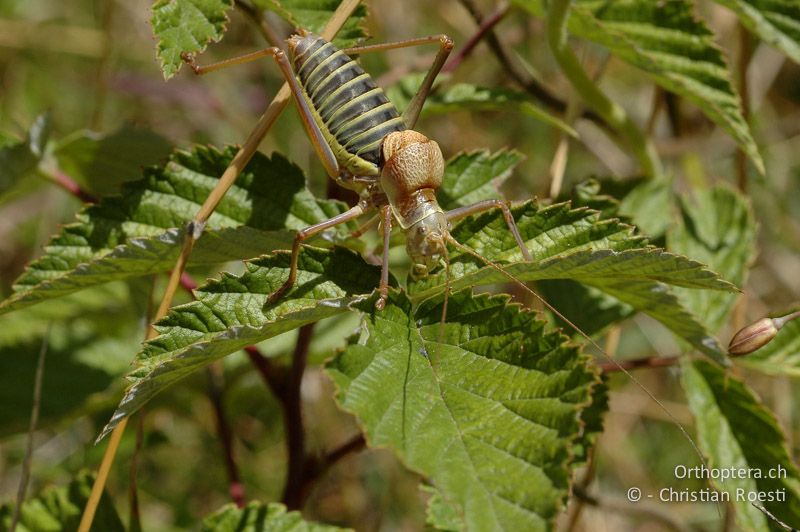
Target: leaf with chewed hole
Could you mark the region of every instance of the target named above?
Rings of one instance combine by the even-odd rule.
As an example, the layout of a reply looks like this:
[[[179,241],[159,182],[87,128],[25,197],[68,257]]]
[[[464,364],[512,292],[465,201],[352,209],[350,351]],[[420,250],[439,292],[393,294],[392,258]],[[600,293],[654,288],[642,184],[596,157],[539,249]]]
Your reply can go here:
[[[444,522],[463,522],[467,530],[549,530],[567,495],[573,457],[572,445],[582,438],[581,412],[591,404],[600,380],[585,354],[558,332],[548,332],[533,312],[508,303],[508,296],[474,296],[466,292],[451,295],[446,324],[440,329],[441,300],[415,308],[404,294],[394,292],[384,311],[375,311],[369,300],[359,306],[366,313],[361,332],[326,368],[337,385],[339,403],[360,420],[370,447],[389,447],[409,467],[425,476],[447,503],[447,520],[439,503],[433,509]]]
[[[153,14],[151,20],[154,35],[157,40],[157,56],[160,61],[164,77],[168,79],[178,72],[182,64],[181,54],[202,52],[210,42],[219,42],[226,30],[228,19],[227,11],[233,7],[233,0],[157,0],[152,7]]]

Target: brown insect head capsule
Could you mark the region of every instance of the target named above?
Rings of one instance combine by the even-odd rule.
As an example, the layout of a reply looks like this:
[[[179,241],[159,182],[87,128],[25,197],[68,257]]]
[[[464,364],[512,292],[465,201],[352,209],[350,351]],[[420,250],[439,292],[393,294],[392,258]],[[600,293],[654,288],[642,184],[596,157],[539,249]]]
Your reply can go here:
[[[435,197],[436,190],[441,186],[444,169],[444,160],[438,144],[420,133],[409,130],[390,133],[383,142],[383,155],[384,163],[381,175],[381,186],[387,197],[396,219],[406,234],[408,253],[412,260],[412,276],[423,278],[445,253],[449,229],[446,217]]]

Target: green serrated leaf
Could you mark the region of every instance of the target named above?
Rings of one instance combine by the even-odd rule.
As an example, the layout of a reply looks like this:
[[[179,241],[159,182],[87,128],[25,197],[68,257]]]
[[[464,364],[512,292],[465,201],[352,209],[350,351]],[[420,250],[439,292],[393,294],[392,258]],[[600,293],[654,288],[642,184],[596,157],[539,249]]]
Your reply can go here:
[[[289,22],[294,28],[307,30],[318,35],[322,33],[323,28],[341,2],[341,0],[254,0],[255,4],[261,8],[273,10]],[[365,18],[367,14],[367,8],[363,4],[358,6],[339,32],[333,42],[338,48],[345,48],[355,46],[368,37],[364,27]]]
[[[298,327],[349,311],[349,305],[377,288],[380,277],[380,268],[366,264],[361,257],[340,247],[332,251],[305,247],[300,255],[297,282],[284,298],[273,306],[262,310],[267,297],[278,289],[288,277],[289,253],[283,253],[258,259],[247,264],[247,272],[239,277],[227,273],[194,291],[197,301],[173,308],[156,326],[159,336],[145,344],[144,350],[135,357],[134,368],[128,376],[130,386],[101,437],[108,433],[124,417],[130,415],[156,394],[178,380],[226,355]]]
[[[425,475],[446,499],[459,506],[467,530],[548,530],[568,492],[572,443],[581,436],[580,412],[590,404],[599,377],[589,369],[589,359],[557,333],[544,332],[544,323],[537,320],[534,313],[509,304],[507,297],[472,296],[465,292],[451,296],[446,325],[440,330],[441,301],[415,309],[403,294],[393,293],[384,311],[376,312],[369,301],[359,306],[366,314],[361,335],[327,367],[338,388],[338,398],[342,407],[356,415],[364,427],[369,446],[389,447],[411,468]]]
[[[682,217],[682,222],[667,233],[667,245],[670,250],[692,257],[704,263],[737,286],[743,286],[749,264],[755,255],[756,225],[753,214],[745,198],[735,190],[725,187],[716,187],[710,190],[697,191],[692,198],[681,198],[680,204]],[[710,331],[717,331],[724,323],[736,299],[736,294],[730,293],[677,289],[676,293],[687,309],[700,318]]]
[[[498,111],[522,113],[555,127],[573,137],[578,138],[577,132],[568,124],[533,102],[525,93],[505,88],[487,88],[465,83],[461,83],[446,87],[439,87],[425,100],[422,115],[448,114],[457,111]],[[416,73],[404,77],[397,83],[386,90],[386,94],[400,111],[404,110],[410,102],[424,78],[425,73]]]
[[[164,77],[168,79],[178,72],[182,64],[181,53],[195,53],[203,51],[209,43],[219,41],[225,32],[228,21],[227,11],[233,7],[233,0],[157,0],[153,5],[151,23],[157,42],[156,54],[160,62]]]
[[[40,495],[25,502],[22,508],[17,528],[17,532],[32,532],[77,530],[79,522],[94,482],[94,476],[87,472],[82,472],[66,486],[47,488]],[[103,491],[91,529],[92,532],[124,532],[125,528],[108,494]],[[5,531],[9,530],[13,513],[13,503],[8,503],[0,507],[0,530]]]
[[[749,355],[739,358],[738,362],[768,374],[777,375],[787,375],[800,379],[800,319],[796,319],[784,325],[773,340],[763,347]]]
[[[72,177],[91,193],[102,196],[118,193],[123,182],[140,179],[143,168],[156,164],[167,158],[171,149],[170,145],[166,139],[150,130],[131,126],[124,126],[114,132],[106,135],[86,130],[76,132],[60,140],[54,148],[54,154],[61,169]]]
[[[787,452],[785,438],[773,416],[747,387],[737,378],[721,369],[704,361],[691,361],[687,359],[683,364],[683,386],[686,392],[689,407],[695,417],[700,447],[708,459],[708,466],[714,468],[743,468],[752,471],[747,478],[729,478],[723,481],[712,480],[718,489],[729,494],[731,502],[736,509],[736,519],[742,529],[750,531],[783,530],[768,523],[767,518],[746,498],[762,493],[766,496],[781,497],[777,500],[764,500],[760,503],[775,516],[787,523],[800,523],[800,473]],[[776,475],[779,467],[783,472]],[[756,475],[762,478],[751,478]]]
[[[603,45],[614,55],[649,74],[662,87],[688,99],[737,141],[761,174],[765,173],[763,161],[742,112],[738,93],[731,83],[731,76],[719,47],[714,42],[714,35],[705,24],[694,17],[692,3],[687,0],[669,0],[658,2],[650,0],[577,0],[572,2],[569,21],[570,32]],[[517,4],[540,17],[546,13],[543,0],[513,0]]]
[[[173,154],[164,167],[147,169],[143,180],[125,184],[122,197],[109,197],[83,210],[76,223],[66,226],[46,247],[44,256],[31,264],[14,285],[15,294],[0,304],[0,314],[21,308],[105,282],[166,271],[173,266],[183,240],[183,232],[173,228],[184,226],[194,215],[213,188],[236,152],[232,147],[221,151],[207,147],[197,147],[192,152],[178,151]],[[257,153],[222,200],[208,222],[206,231],[195,245],[190,264],[215,264],[252,257],[271,250],[291,248],[293,231],[329,218],[343,211],[344,203],[317,199],[306,189],[304,176],[298,168],[279,155],[269,158]]]
[[[635,314],[636,310],[631,306],[623,303],[598,288],[583,285],[575,281],[569,280],[542,280],[536,283],[537,290],[548,302],[554,306],[569,320],[587,335],[593,336],[601,332],[609,326],[619,322]],[[556,321],[562,328],[570,326],[557,316]]]
[[[284,505],[276,503],[265,504],[257,502],[250,502],[243,508],[237,508],[234,504],[229,504],[204,519],[202,525],[202,532],[331,532],[349,530],[334,526],[326,525],[305,521],[300,513],[296,511],[287,511]]]
[[[737,14],[740,21],[751,31],[764,41],[779,49],[794,61],[800,64],[800,4],[791,0],[715,0],[716,2],[729,8]]]
[[[732,291],[736,289],[702,264],[657,248],[646,247],[643,238],[632,234],[632,227],[615,220],[601,220],[597,212],[586,209],[570,209],[569,204],[558,204],[540,209],[530,202],[512,210],[521,235],[533,257],[533,263],[521,262],[521,253],[500,212],[489,212],[467,219],[452,230],[455,239],[490,260],[503,264],[504,270],[521,281],[533,281],[545,279],[571,279],[601,290],[638,310],[649,314],[696,347],[719,361],[724,360],[724,353],[718,343],[669,290],[665,284],[690,288]],[[451,289],[456,290],[479,285],[508,282],[508,278],[465,252],[457,250],[450,255]],[[440,269],[425,279],[409,283],[409,291],[414,301],[419,301],[443,291],[447,281],[444,270]]]
[[[287,275],[288,256],[284,253],[251,263],[244,277],[225,276],[196,291],[199,301],[173,310],[160,324],[161,336],[150,343],[137,357],[138,366],[130,376],[133,383],[110,425],[139,408],[146,400],[169,384],[219,358],[252,344],[308,323],[346,311],[346,304],[378,286],[378,269],[366,265],[360,257],[341,249],[332,251],[306,249],[301,255],[301,269],[298,283],[279,305],[264,315],[260,310],[266,296],[278,288]],[[503,265],[511,274],[524,281],[543,279],[572,279],[597,287],[639,310],[649,313],[702,350],[720,360],[722,356],[720,347],[666,289],[662,282],[687,287],[726,290],[731,286],[697,262],[653,248],[642,248],[642,238],[631,235],[631,228],[614,220],[599,220],[597,213],[584,209],[571,210],[565,203],[540,209],[529,203],[514,211],[522,236],[537,260],[531,263],[519,263],[519,251],[500,214],[491,212],[466,220],[452,231],[455,237],[492,260],[512,263]],[[451,257],[451,286],[453,290],[506,281],[502,274],[483,265],[467,254],[454,253]],[[417,303],[443,293],[446,280],[442,272],[434,272],[429,278],[410,284],[411,296]]]
[[[491,154],[487,149],[468,153],[459,153],[447,162],[441,188],[437,192],[437,197],[441,206],[446,210],[468,205],[487,199],[496,199],[501,198],[498,188],[510,175],[514,167],[524,158],[519,152],[512,150],[501,150]]]

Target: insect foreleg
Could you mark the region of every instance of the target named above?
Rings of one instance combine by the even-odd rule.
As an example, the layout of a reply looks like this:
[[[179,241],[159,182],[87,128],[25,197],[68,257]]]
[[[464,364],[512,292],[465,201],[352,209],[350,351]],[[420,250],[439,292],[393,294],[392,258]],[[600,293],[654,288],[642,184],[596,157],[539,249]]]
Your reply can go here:
[[[383,230],[383,241],[381,277],[379,287],[379,292],[380,296],[375,305],[378,310],[382,310],[388,297],[389,265],[390,236],[393,216],[390,205],[385,205],[381,207],[381,215]]]
[[[269,305],[279,300],[294,284],[296,280],[298,264],[299,253],[302,243],[313,236],[320,233],[325,230],[340,224],[345,223],[362,215],[370,206],[366,200],[362,200],[356,205],[343,213],[324,221],[301,230],[296,234],[291,251],[291,258],[289,275],[287,281],[276,291],[269,297],[265,305]]]
[[[523,257],[527,262],[533,260],[523,240],[507,203],[503,201],[495,199],[491,199],[482,201],[469,205],[451,210],[445,213],[448,222],[454,221],[469,215],[474,214],[494,208],[501,208],[504,218],[522,253]]]
[[[453,41],[446,35],[442,34],[394,42],[355,47],[342,50],[349,55],[355,55],[369,52],[403,48],[438,42],[440,48],[427,74],[415,95],[402,115],[403,120],[409,129],[413,129],[426,99],[432,87],[434,81],[443,66],[453,47]]]

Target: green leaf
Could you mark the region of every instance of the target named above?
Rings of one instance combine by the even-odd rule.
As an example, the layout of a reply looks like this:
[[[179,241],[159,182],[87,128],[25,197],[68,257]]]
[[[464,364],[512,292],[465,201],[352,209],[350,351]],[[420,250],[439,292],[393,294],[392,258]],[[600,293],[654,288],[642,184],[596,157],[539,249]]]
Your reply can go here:
[[[82,472],[66,486],[46,488],[39,496],[24,502],[16,532],[32,532],[77,530],[82,513],[88,499],[95,477],[87,472]],[[103,491],[91,529],[94,532],[124,532],[125,528],[116,511],[108,494]],[[11,523],[14,503],[8,503],[0,507],[0,531],[8,531]]]
[[[151,21],[154,35],[157,40],[156,54],[160,61],[164,77],[168,79],[178,72],[182,64],[181,54],[202,52],[210,42],[218,42],[224,34],[228,21],[227,11],[233,6],[233,0],[157,0],[152,6],[153,14]]]
[[[751,31],[764,41],[779,49],[794,61],[800,64],[800,4],[791,0],[715,0],[716,2],[729,8],[735,12],[742,23]]]
[[[582,285],[574,280],[542,280],[536,283],[537,290],[548,302],[554,306],[571,322],[587,335],[592,336],[601,332],[610,325],[617,323],[635,314],[636,309],[610,296],[598,288]],[[570,334],[569,325],[557,316],[556,321],[562,328],[566,327]]]
[[[141,319],[145,310],[136,308],[130,289],[120,282],[93,288],[63,299],[56,305],[42,305],[23,310],[4,317],[0,331],[0,436],[27,431],[31,409],[33,384],[38,355],[43,342],[48,341],[40,409],[40,428],[98,406],[109,407],[96,400],[99,392],[117,392],[119,379],[128,369],[143,334]],[[119,398],[116,393],[110,400]]]
[[[681,197],[680,202],[682,222],[667,233],[667,245],[670,250],[692,257],[704,263],[737,286],[744,286],[748,266],[755,255],[756,225],[753,214],[745,198],[734,190],[726,187],[716,187],[710,190],[696,191],[693,198]],[[685,306],[706,325],[709,330],[716,331],[723,325],[736,300],[737,293],[677,289],[676,293]]]
[[[178,380],[224,356],[292,329],[349,311],[349,305],[375,289],[379,284],[380,268],[366,264],[360,256],[343,248],[337,248],[332,251],[306,247],[300,254],[297,282],[281,301],[262,311],[266,298],[281,286],[288,276],[290,258],[287,252],[261,258],[246,264],[247,270],[241,277],[227,274],[195,290],[196,301],[173,308],[156,326],[159,336],[145,344],[143,351],[137,354],[133,369],[129,375],[130,386],[101,437],[108,433],[124,417],[133,413],[157,393]]]
[[[304,521],[302,515],[296,511],[288,512],[283,504],[273,503],[266,504],[257,502],[250,502],[243,508],[238,508],[233,504],[229,504],[204,519],[202,525],[202,532],[331,532],[347,530],[335,526],[325,525]]]
[[[525,114],[557,128],[571,136],[577,138],[577,133],[570,125],[533,102],[528,95],[522,92],[500,87],[488,88],[465,83],[460,83],[446,87],[437,87],[426,99],[422,112],[423,116],[439,114],[449,114],[456,111],[499,111]],[[404,77],[397,83],[386,90],[387,95],[400,111],[404,110],[410,102],[424,78],[425,73],[416,73]]]
[[[766,345],[749,355],[739,358],[738,362],[768,374],[779,375],[787,375],[800,379],[800,319],[796,319],[783,326],[774,339]]]
[[[487,149],[468,153],[459,153],[447,162],[441,188],[437,192],[437,197],[442,208],[448,210],[472,204],[482,200],[502,198],[497,188],[510,176],[512,171],[523,158],[519,152],[512,150],[501,150],[491,154]]]
[[[463,514],[463,510],[457,505],[451,503],[444,498],[440,492],[433,486],[423,484],[419,487],[423,492],[428,493],[430,497],[427,504],[426,522],[438,530],[457,531],[464,530],[466,527],[462,518]]]
[[[49,114],[43,114],[35,119],[24,141],[20,142],[10,142],[0,147],[0,201],[8,201],[7,193],[19,186],[25,186],[24,181],[32,177],[45,154],[46,146],[49,137],[50,121]]]
[[[92,395],[106,390],[122,375],[133,354],[130,342],[136,340],[130,335],[125,343],[104,341],[95,333],[83,333],[73,340],[67,339],[67,330],[54,330],[53,335],[57,339],[48,346],[46,357],[40,406],[40,427],[63,420],[66,415],[83,406]],[[26,433],[32,408],[32,391],[34,387],[34,379],[42,338],[24,343],[0,348],[0,434]],[[122,371],[108,372],[82,359],[87,351],[101,347],[106,350],[113,349],[117,350],[105,353],[119,362],[122,354]]]
[[[684,363],[682,380],[690,409],[695,417],[700,447],[708,459],[708,466],[714,468],[747,468],[751,470],[750,477],[757,475],[763,478],[729,478],[724,481],[714,481],[717,488],[730,494],[730,500],[736,509],[736,520],[743,530],[753,531],[770,530],[766,517],[746,499],[748,495],[767,494],[784,494],[781,501],[762,501],[763,506],[782,521],[795,524],[800,522],[800,473],[787,452],[785,439],[775,419],[744,383],[722,369],[701,360],[691,361],[687,359]],[[775,473],[778,467],[782,468],[782,478],[769,478],[770,472]],[[773,530],[782,530],[772,525]]]
[[[305,29],[320,36],[324,27],[342,0],[254,0],[254,4],[263,9],[269,9],[275,11],[296,29]],[[355,46],[368,37],[364,27],[367,10],[366,6],[362,3],[356,9],[338,33],[333,42],[338,48],[345,48]]]
[[[213,188],[236,152],[233,147],[220,151],[207,147],[197,147],[192,152],[176,151],[163,168],[148,168],[142,181],[124,184],[122,197],[109,197],[79,213],[76,223],[66,226],[47,246],[43,257],[31,263],[14,285],[15,294],[0,304],[0,314],[71,293],[104,282],[167,271],[173,266],[183,240],[183,232],[173,228],[184,226],[194,215]],[[269,250],[291,248],[293,232],[342,212],[345,206],[340,202],[315,199],[306,188],[303,173],[279,154],[269,158],[257,153],[238,178],[207,222],[207,230],[195,245],[190,264],[217,264],[256,256]]]
[[[661,238],[673,222],[673,196],[670,183],[663,179],[646,179],[641,181],[624,195],[620,202],[619,215],[628,218],[645,234],[652,238]]]
[[[371,447],[389,447],[411,468],[426,476],[446,500],[462,510],[461,519],[469,530],[548,530],[568,492],[572,444],[581,437],[580,412],[590,404],[599,377],[589,369],[590,360],[558,333],[544,331],[544,323],[536,319],[535,314],[508,303],[508,296],[473,296],[466,292],[452,295],[444,328],[440,330],[441,301],[415,309],[403,294],[393,293],[384,311],[375,311],[368,301],[360,306],[366,314],[361,335],[327,367],[336,383],[341,406],[359,417]]]
[[[124,126],[114,132],[106,135],[86,130],[76,132],[60,140],[53,151],[61,169],[76,180],[87,190],[98,196],[102,196],[119,193],[122,183],[140,178],[143,168],[163,161],[169,154],[171,147],[165,138],[147,129],[130,126]]]
[[[733,137],[749,157],[760,173],[764,174],[764,165],[747,123],[742,114],[739,96],[731,82],[731,77],[721,51],[714,42],[714,35],[704,23],[694,18],[692,3],[687,0],[669,0],[658,2],[650,0],[577,0],[572,3],[569,21],[569,32],[605,46],[610,52],[624,61],[646,72],[662,87],[688,99]],[[513,0],[517,4],[538,16],[545,16],[544,0]]]
[[[570,209],[568,203],[539,208],[531,202],[512,210],[522,238],[534,258],[533,262],[521,262],[521,253],[500,212],[496,210],[466,219],[451,231],[455,239],[489,260],[503,264],[504,270],[521,281],[533,281],[545,279],[571,279],[599,289],[640,311],[647,313],[702,351],[720,361],[724,359],[724,353],[716,341],[667,288],[665,284],[690,288],[735,291],[734,287],[702,264],[657,248],[646,247],[643,238],[632,234],[633,228],[614,220],[601,220],[597,212],[586,209]],[[450,254],[451,289],[456,290],[485,284],[509,282],[507,277],[460,250]],[[439,269],[427,278],[408,284],[413,301],[419,301],[443,291],[447,280],[443,269]]]

